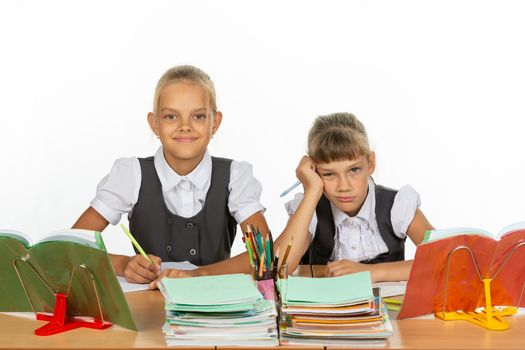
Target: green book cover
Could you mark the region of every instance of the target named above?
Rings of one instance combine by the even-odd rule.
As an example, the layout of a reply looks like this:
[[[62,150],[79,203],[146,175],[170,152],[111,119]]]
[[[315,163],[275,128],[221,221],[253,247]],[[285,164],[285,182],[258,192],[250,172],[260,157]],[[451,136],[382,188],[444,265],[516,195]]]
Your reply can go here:
[[[186,311],[227,312],[244,311],[253,309],[253,305],[262,299],[262,297],[255,284],[251,276],[246,274],[225,274],[227,275],[209,276],[204,276],[188,278],[163,278],[159,287],[166,300],[166,308],[172,310]]]
[[[84,230],[70,229],[49,234],[37,242],[32,243],[30,237],[20,232],[8,230],[0,230],[0,274],[2,278],[0,285],[0,312],[33,312],[32,304],[36,312],[53,313],[55,302],[55,293],[67,294],[67,317],[82,316],[100,318],[99,306],[93,284],[92,275],[96,287],[104,320],[132,330],[137,330],[134,321],[99,232]]]
[[[280,280],[280,289],[284,288],[283,283],[287,284],[286,298],[283,304],[290,305],[339,305],[357,303],[369,300],[373,298],[373,294],[370,273],[367,271],[335,277],[318,278],[300,277],[291,276],[286,280]]]

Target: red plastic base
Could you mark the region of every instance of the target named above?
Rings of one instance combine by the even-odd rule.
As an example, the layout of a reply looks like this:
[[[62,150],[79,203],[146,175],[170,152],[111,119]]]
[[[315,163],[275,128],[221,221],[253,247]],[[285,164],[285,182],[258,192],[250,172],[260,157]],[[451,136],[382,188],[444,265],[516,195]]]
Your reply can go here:
[[[46,336],[55,334],[81,327],[97,329],[104,329],[110,327],[112,324],[108,322],[104,322],[95,318],[93,321],[87,321],[83,318],[77,317],[66,319],[66,296],[63,294],[56,294],[56,302],[54,312],[52,315],[48,314],[38,313],[36,315],[37,320],[50,321],[47,324],[35,330],[34,334],[41,336]]]

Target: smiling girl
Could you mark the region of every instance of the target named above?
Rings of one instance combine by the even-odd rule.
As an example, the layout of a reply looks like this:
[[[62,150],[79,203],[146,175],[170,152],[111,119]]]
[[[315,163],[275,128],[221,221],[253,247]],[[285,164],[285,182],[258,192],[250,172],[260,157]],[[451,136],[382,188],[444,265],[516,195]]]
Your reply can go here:
[[[261,184],[254,178],[250,163],[209,156],[207,146],[221,124],[222,114],[217,108],[214,84],[206,73],[198,68],[188,65],[172,67],[159,79],[155,92],[153,110],[147,117],[150,128],[160,141],[161,145],[155,155],[147,158],[121,158],[116,161],[109,174],[100,181],[97,192],[88,209],[82,214],[73,227],[101,231],[110,223],[117,224],[124,213],[128,215],[131,232],[145,251],[150,253],[151,262],[140,254],[128,256],[110,254],[116,273],[131,282],[148,283],[159,278],[160,261],[187,261],[200,266],[214,263],[228,258],[235,237],[237,224],[241,223],[243,227],[252,224],[267,232],[267,224],[262,213],[264,209],[260,202]],[[202,273],[219,273],[211,267],[198,270]],[[177,275],[177,270],[165,271],[160,275]],[[244,262],[245,256],[231,259]],[[222,269],[223,274],[229,270]]]

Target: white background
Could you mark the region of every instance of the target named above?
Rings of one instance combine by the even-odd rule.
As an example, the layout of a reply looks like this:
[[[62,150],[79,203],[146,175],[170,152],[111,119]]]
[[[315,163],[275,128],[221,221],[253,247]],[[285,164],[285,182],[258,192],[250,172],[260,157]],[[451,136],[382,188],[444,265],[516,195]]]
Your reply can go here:
[[[278,195],[295,180],[294,170],[306,147],[306,134],[315,116],[338,111],[354,112],[365,124],[378,159],[376,182],[397,188],[409,182],[421,195],[423,211],[435,227],[474,226],[496,232],[505,225],[525,219],[524,206],[525,148],[522,141],[525,112],[525,3],[516,1],[169,1],[14,1],[0,2],[0,227],[18,229],[37,237],[46,232],[71,226],[93,198],[97,184],[118,157],[153,155],[158,146],[145,120],[152,107],[153,90],[159,76],[175,64],[194,64],[208,72],[216,84],[219,107],[224,113],[223,125],[209,147],[212,154],[252,162],[255,175],[263,184],[262,202],[267,208],[266,217],[274,234],[282,231],[287,218],[283,205],[294,193],[281,200]],[[118,227],[110,226],[103,235],[112,252],[131,252],[130,244]],[[242,246],[236,242],[233,253],[242,252]],[[414,247],[408,247],[408,257],[413,255]]]

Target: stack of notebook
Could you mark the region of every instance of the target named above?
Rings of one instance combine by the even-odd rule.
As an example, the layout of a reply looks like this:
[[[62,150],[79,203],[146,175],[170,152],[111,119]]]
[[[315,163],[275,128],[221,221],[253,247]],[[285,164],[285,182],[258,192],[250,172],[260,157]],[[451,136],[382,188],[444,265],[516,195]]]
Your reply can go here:
[[[173,279],[165,277],[160,284],[159,288],[164,296],[166,304],[166,322],[163,328],[168,346],[278,346],[278,341],[275,303],[264,299],[258,290],[251,276],[242,274],[232,274],[228,275]]]
[[[330,278],[313,278],[293,277],[278,282],[282,297],[282,312],[280,325],[282,345],[337,345],[348,346],[354,343],[361,345],[385,345],[387,337],[391,336],[393,331],[386,309],[381,302],[378,289],[373,292],[369,271],[354,274]]]

